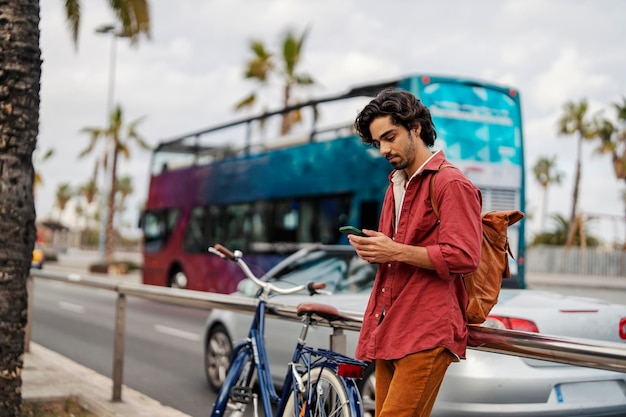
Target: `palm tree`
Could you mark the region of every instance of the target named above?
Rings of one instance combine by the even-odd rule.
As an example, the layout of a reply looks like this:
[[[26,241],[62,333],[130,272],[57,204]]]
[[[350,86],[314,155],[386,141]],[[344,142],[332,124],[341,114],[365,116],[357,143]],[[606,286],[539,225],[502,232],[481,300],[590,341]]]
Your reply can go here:
[[[572,200],[572,206],[569,223],[568,241],[567,246],[569,247],[573,240],[576,226],[576,222],[579,194],[579,189],[582,166],[582,144],[583,140],[588,140],[595,137],[595,133],[593,127],[594,123],[587,117],[588,104],[586,99],[582,99],[579,103],[571,102],[567,102],[563,108],[563,113],[558,122],[558,134],[571,135],[577,134],[576,170]]]
[[[62,216],[68,203],[72,198],[74,196],[74,192],[71,187],[69,183],[63,183],[58,185],[57,190],[55,196],[55,205],[59,210],[58,219],[61,223]]]
[[[92,178],[78,188],[78,195],[84,197],[87,204],[90,205],[94,202],[98,193],[98,188],[95,180]]]
[[[99,192],[97,184],[94,178],[92,178],[82,185],[81,184],[77,190],[77,195],[83,197],[86,206],[83,211],[87,222],[87,228],[90,228],[91,222],[93,219],[93,214],[92,206]]]
[[[545,219],[547,214],[548,190],[549,185],[554,184],[560,184],[562,179],[563,173],[560,171],[556,171],[556,155],[551,158],[541,156],[533,167],[533,171],[535,178],[543,189],[543,194],[541,214],[541,224],[540,228],[541,232],[545,232]]]
[[[263,42],[256,40],[251,41],[250,46],[253,56],[246,64],[245,78],[257,81],[261,86],[265,86],[274,75],[279,77],[283,82],[282,103],[285,108],[292,104],[292,89],[297,86],[309,86],[315,83],[312,77],[306,73],[297,73],[297,68],[302,59],[302,52],[304,43],[308,34],[307,28],[299,38],[293,31],[288,30],[282,40],[280,59],[275,58],[275,54],[267,50]],[[294,111],[283,114],[280,134],[285,135],[290,131],[294,123],[298,122],[300,118],[300,111]],[[253,107],[257,101],[257,92],[253,91],[235,105],[237,110]]]
[[[82,129],[82,132],[90,134],[90,144],[79,155],[79,159],[93,151],[100,138],[106,141],[105,146],[105,152],[109,149],[113,149],[112,155],[110,184],[109,189],[107,206],[108,210],[106,224],[106,232],[105,261],[110,261],[114,250],[114,233],[115,197],[118,183],[117,178],[117,173],[118,159],[120,154],[124,155],[127,159],[130,158],[129,146],[130,142],[134,142],[143,149],[150,149],[150,147],[141,136],[137,133],[137,126],[144,118],[140,118],[132,122],[126,127],[124,125],[123,115],[121,107],[117,106],[110,117],[109,127],[101,128],[89,127]]]
[[[559,214],[553,214],[552,217],[554,225],[554,229],[551,231],[543,231],[535,235],[529,246],[544,245],[558,245],[560,246],[567,245],[569,234],[571,227],[567,219]],[[579,224],[574,235],[574,245],[581,245],[581,242],[584,238],[584,246],[598,246],[600,243],[599,239],[589,233],[587,228],[588,222],[584,222],[580,215],[575,221]]]
[[[118,226],[125,227],[125,225],[123,222],[123,217],[126,210],[126,201],[129,195],[133,194],[134,188],[132,182],[132,178],[129,176],[124,176],[118,179],[117,187],[116,206],[115,208],[121,220]]]
[[[117,207],[118,211],[122,212],[126,209],[125,205],[127,197],[134,192],[134,188],[132,182],[132,178],[129,176],[124,176],[118,179],[117,188],[119,199],[117,203]]]
[[[616,178],[626,181],[626,98],[622,97],[622,103],[614,103],[613,105],[616,111],[617,124],[614,124],[608,119],[595,120],[595,127],[600,144],[596,150],[600,153],[609,153],[612,157],[613,168]]]
[[[39,21],[40,9],[38,0],[23,0],[19,1],[0,1],[0,73],[0,119],[2,127],[0,131],[0,162],[2,198],[0,198],[0,271],[1,278],[0,291],[0,369],[2,393],[0,416],[21,417],[21,370],[23,366],[24,340],[27,317],[27,296],[26,281],[29,274],[33,248],[36,240],[36,218],[33,193],[34,173],[32,158],[37,142],[39,119],[41,64],[41,52],[39,46]]]
[[[596,125],[597,137],[600,143],[596,151],[602,154],[607,153],[611,155],[613,168],[614,173],[617,179],[621,179],[626,181],[626,97],[622,97],[622,102],[613,104],[616,114],[617,124],[613,124],[610,120],[606,119],[596,120]],[[626,242],[623,247],[626,251]],[[626,199],[623,201],[626,203]]]
[[[0,239],[1,254],[0,274],[3,278],[0,289],[0,333],[2,337],[0,348],[0,374],[2,378],[2,406],[0,410],[0,417],[18,417],[22,415],[21,376],[25,346],[24,333],[27,317],[27,299],[26,280],[29,275],[33,249],[36,238],[34,198],[33,194],[34,172],[32,157],[37,144],[39,121],[41,66],[41,51],[39,45],[39,35],[40,11],[39,0],[0,1],[0,51],[0,66],[3,74],[0,78],[0,118],[2,125],[0,140],[0,152],[3,156],[1,164],[3,175],[1,180],[3,192],[0,205]],[[118,16],[132,37],[133,24],[124,24],[124,20],[135,21],[137,15],[123,12],[131,9],[130,3],[139,4],[148,0],[108,1],[114,10],[119,10]],[[69,21],[77,38],[79,19],[72,20],[69,16],[79,16],[79,1],[66,0],[66,7]]]

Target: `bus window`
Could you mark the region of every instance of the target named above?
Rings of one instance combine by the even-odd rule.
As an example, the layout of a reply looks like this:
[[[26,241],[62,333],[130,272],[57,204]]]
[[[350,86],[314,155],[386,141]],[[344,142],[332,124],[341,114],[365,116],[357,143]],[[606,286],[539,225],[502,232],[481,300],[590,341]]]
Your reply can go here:
[[[351,198],[348,196],[334,196],[320,199],[318,209],[319,218],[317,223],[319,226],[319,241],[326,244],[331,244],[338,241],[340,237],[339,227],[347,224],[349,216]]]
[[[280,201],[275,203],[274,210],[274,241],[279,242],[296,242],[299,218],[299,203],[295,200],[291,200],[287,201]]]
[[[144,251],[149,252],[155,252],[164,248],[171,233],[178,219],[179,214],[179,210],[159,210],[161,211],[145,212],[143,219],[144,243]]]
[[[206,252],[208,247],[210,246],[210,237],[211,235],[208,208],[204,207],[195,207],[192,211],[189,219],[187,225],[183,239],[183,250],[188,253],[199,253]]]
[[[250,204],[234,204],[232,205],[226,206],[225,213],[226,239],[227,248],[228,247],[235,249],[247,250],[250,238],[251,231],[250,208]]]

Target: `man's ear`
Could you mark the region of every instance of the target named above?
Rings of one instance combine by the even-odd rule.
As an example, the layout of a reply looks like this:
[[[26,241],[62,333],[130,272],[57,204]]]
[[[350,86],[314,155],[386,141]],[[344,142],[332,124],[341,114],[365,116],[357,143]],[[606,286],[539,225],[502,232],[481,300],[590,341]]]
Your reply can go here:
[[[417,123],[415,127],[412,130],[413,132],[416,136],[421,138],[421,124],[419,123]]]

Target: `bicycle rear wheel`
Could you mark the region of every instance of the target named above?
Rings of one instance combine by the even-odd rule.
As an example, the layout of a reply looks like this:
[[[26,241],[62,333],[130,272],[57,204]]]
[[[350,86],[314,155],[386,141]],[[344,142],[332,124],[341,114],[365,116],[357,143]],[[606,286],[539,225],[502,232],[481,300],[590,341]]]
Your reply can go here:
[[[253,389],[255,384],[256,378],[255,368],[252,355],[245,353],[240,353],[238,357],[233,361],[223,385],[220,390],[215,404],[212,411],[212,416],[228,417],[239,417],[243,416],[248,405],[253,402]]]
[[[328,368],[319,367],[311,369],[310,375],[305,373],[302,377],[306,387],[305,393],[291,392],[283,413],[283,417],[295,417],[295,407],[294,398],[297,398],[300,411],[300,416],[313,417],[327,416],[342,417],[361,417],[360,413],[354,411],[353,405],[349,404],[349,398],[344,381],[334,372]],[[302,409],[308,406],[308,411],[305,415]]]

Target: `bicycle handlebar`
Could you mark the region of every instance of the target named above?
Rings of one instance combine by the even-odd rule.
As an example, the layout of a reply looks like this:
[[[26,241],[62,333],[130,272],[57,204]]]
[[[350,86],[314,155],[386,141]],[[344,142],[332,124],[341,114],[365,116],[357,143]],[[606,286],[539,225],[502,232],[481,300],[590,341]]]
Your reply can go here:
[[[208,249],[209,252],[219,256],[224,259],[236,262],[250,280],[263,289],[263,294],[268,294],[272,291],[284,295],[292,294],[306,289],[311,295],[318,294],[318,290],[322,290],[326,287],[325,283],[317,282],[319,283],[311,282],[290,288],[283,288],[275,286],[271,283],[260,280],[250,269],[244,260],[242,259],[243,253],[238,250],[232,251],[220,244],[216,244]]]

